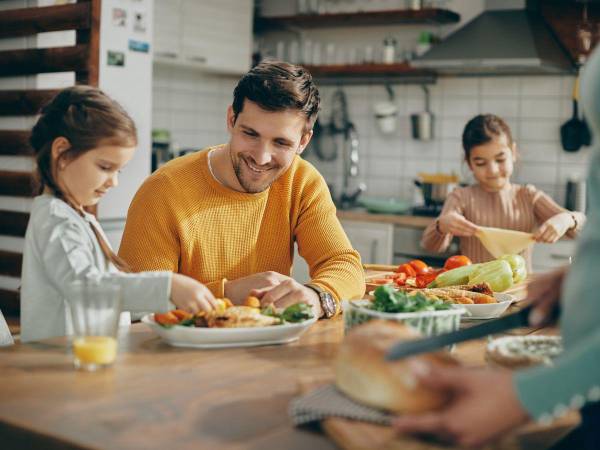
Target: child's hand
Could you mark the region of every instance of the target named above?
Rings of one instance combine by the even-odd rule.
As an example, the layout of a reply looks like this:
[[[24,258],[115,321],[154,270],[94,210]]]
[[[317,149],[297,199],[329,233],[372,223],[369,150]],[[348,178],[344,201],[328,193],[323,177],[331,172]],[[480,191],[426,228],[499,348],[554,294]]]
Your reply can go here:
[[[174,272],[172,276],[171,300],[178,308],[194,314],[200,311],[211,311],[216,307],[215,298],[208,288],[201,283],[194,279]]]
[[[569,212],[564,212],[555,215],[543,223],[534,235],[534,239],[538,242],[549,243],[553,243],[557,241],[571,228],[575,226],[573,217]]]
[[[474,236],[478,229],[476,225],[469,221],[462,215],[456,212],[450,212],[439,217],[438,222],[439,231],[445,234],[451,234],[455,236],[466,237]]]

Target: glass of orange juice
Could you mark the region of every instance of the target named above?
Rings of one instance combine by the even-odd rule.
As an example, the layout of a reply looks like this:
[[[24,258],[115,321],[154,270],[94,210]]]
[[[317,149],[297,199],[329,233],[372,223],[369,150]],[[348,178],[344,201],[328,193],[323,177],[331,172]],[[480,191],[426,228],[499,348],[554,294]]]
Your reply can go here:
[[[69,287],[69,299],[70,314],[73,332],[72,344],[75,368],[92,371],[111,366],[116,358],[118,345],[117,337],[122,301],[120,285],[107,281],[96,282],[88,280],[73,282]]]

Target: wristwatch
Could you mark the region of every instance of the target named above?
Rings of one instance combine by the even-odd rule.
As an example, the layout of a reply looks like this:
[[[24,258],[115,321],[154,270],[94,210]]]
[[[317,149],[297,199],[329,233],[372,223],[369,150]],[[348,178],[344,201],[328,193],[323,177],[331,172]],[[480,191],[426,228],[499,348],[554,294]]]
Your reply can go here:
[[[321,307],[323,311],[325,318],[329,318],[333,317],[336,313],[336,303],[332,295],[328,292],[316,285],[310,284],[305,284],[305,286],[313,290],[318,294],[320,302]]]

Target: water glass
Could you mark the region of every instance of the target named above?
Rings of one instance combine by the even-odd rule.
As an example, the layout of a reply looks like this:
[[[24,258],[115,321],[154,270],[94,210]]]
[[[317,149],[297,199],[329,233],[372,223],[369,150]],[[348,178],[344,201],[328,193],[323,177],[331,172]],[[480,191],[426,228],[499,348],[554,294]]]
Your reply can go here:
[[[87,280],[74,282],[69,287],[69,295],[68,299],[73,330],[73,354],[75,367],[83,370],[92,371],[111,366],[115,360],[117,352],[117,336],[122,303],[121,288],[118,284],[105,281],[97,282]]]

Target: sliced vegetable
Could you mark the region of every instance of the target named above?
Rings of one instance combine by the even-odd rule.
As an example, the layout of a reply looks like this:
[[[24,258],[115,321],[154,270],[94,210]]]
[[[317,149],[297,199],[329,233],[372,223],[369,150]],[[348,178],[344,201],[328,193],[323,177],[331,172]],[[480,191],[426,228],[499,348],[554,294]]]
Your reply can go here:
[[[451,270],[460,267],[472,264],[471,260],[466,256],[462,255],[456,255],[450,257],[446,260],[444,265],[444,269],[449,270]]]
[[[417,276],[415,284],[416,284],[416,287],[420,288],[424,288],[428,286],[431,282],[435,280],[438,275],[437,273],[433,272],[428,272],[430,273],[425,273]]]
[[[464,266],[444,272],[437,276],[435,280],[426,287],[432,288],[452,286],[456,285],[467,284],[471,275],[481,264],[472,264],[470,265]]]
[[[395,278],[394,279],[394,283],[398,286],[404,286],[408,277],[407,276],[405,273],[399,273],[397,277]]]
[[[507,289],[513,285],[513,274],[510,264],[504,260],[495,260],[490,262],[478,265],[477,269],[471,274],[468,280],[469,284],[477,284],[487,282],[492,290],[495,292],[501,292]]]
[[[381,285],[393,283],[394,280],[390,278],[377,278],[373,279],[369,279],[368,282],[368,283]]]

